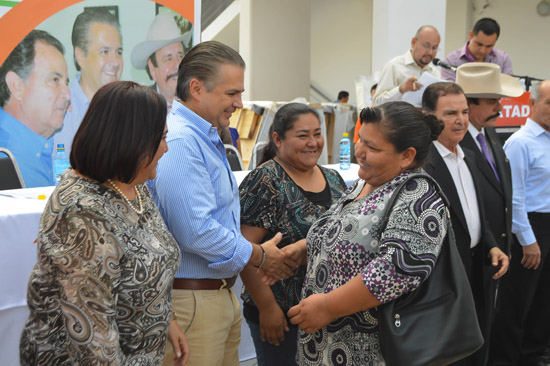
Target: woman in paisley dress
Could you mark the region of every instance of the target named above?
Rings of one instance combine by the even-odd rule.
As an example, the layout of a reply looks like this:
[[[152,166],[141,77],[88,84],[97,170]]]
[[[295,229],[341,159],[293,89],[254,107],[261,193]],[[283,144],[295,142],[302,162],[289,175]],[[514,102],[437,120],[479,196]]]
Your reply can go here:
[[[189,352],[186,338],[174,319],[171,309],[171,288],[180,259],[178,246],[168,230],[144,182],[155,177],[157,162],[167,150],[166,137],[166,103],[163,97],[149,88],[132,82],[113,82],[99,89],[94,96],[73,142],[70,158],[72,168],[65,171],[60,182],[51,195],[40,220],[38,243],[38,260],[29,279],[27,298],[30,314],[20,339],[20,365],[161,365],[167,338],[178,349],[179,355],[175,360],[175,365],[185,365]]]
[[[316,165],[325,143],[316,111],[304,104],[290,103],[280,108],[276,114],[271,127],[269,143],[264,150],[260,165],[249,174],[240,185],[241,213],[241,233],[251,242],[262,242],[271,238],[278,232],[284,233],[279,247],[285,247],[287,251],[291,251],[294,243],[304,239],[312,223],[340,197],[346,187],[343,180],[337,171]],[[299,302],[305,273],[305,265],[301,265],[290,278],[276,282],[271,288],[263,283],[253,267],[247,267],[241,274],[245,287],[243,295],[243,314],[249,326],[256,350],[258,366],[281,365],[290,366],[295,365],[298,327],[289,323],[286,314],[288,310]]]
[[[307,269],[303,292],[303,300],[289,311],[292,323],[298,325],[300,330],[297,359],[300,365],[386,365],[380,352],[377,307],[417,288],[431,273],[447,231],[447,222],[444,203],[432,183],[424,178],[427,174],[420,168],[427,155],[431,141],[436,139],[443,127],[442,122],[405,102],[390,102],[378,107],[365,109],[361,113],[361,126],[355,152],[360,167],[358,180],[347,190],[345,195],[313,224],[307,236]],[[385,214],[387,201],[401,181],[414,176],[399,193],[384,231],[380,233],[380,220]]]

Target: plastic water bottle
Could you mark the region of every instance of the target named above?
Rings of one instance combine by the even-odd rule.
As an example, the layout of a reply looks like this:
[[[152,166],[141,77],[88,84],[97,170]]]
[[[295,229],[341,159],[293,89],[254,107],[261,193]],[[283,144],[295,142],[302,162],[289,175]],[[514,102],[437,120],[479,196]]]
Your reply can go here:
[[[57,186],[61,178],[62,173],[70,166],[69,158],[65,150],[64,144],[58,144],[57,147],[56,153],[53,160],[54,174],[55,182]]]
[[[346,170],[350,168],[350,147],[351,143],[349,138],[348,137],[348,133],[343,133],[343,137],[340,142],[340,157],[339,162],[341,171],[342,170]]]

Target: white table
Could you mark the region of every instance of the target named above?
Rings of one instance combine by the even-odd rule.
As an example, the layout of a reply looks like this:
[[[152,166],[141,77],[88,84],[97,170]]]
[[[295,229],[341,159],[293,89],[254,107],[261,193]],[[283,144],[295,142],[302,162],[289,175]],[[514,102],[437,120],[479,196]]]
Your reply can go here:
[[[19,353],[18,348],[20,335],[29,313],[26,301],[26,293],[28,280],[31,271],[37,259],[37,241],[39,220],[48,199],[39,199],[39,194],[48,197],[55,187],[44,187],[6,191],[0,191],[0,338],[0,352],[3,366],[19,366]],[[246,323],[243,319],[242,332],[242,338],[239,350],[240,360],[246,360],[255,357],[254,346]],[[349,186],[357,178],[358,165],[352,164],[351,169],[339,172]],[[249,172],[243,171],[234,173],[239,184]],[[235,293],[239,296],[242,284],[239,277],[235,286]],[[338,170],[337,164],[326,166]]]

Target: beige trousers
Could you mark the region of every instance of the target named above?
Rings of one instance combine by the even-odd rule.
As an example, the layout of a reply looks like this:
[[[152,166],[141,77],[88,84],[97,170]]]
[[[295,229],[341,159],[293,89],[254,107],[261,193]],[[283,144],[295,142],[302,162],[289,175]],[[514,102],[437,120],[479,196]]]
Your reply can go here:
[[[173,290],[173,310],[177,313],[178,323],[188,338],[190,353],[187,366],[235,366],[239,365],[238,349],[241,337],[241,312],[240,305],[232,288],[217,290]],[[174,357],[171,343],[167,342],[163,366],[172,366]]]

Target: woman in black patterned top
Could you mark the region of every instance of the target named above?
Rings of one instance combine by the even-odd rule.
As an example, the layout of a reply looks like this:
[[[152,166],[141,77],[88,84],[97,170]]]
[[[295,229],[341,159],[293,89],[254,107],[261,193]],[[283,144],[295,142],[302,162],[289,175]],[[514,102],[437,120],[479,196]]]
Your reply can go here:
[[[51,195],[40,221],[38,244],[38,260],[29,279],[27,298],[30,314],[21,336],[20,347],[20,365],[161,365],[166,341],[170,340],[179,355],[175,360],[175,365],[185,365],[189,352],[186,338],[174,319],[171,309],[171,288],[180,259],[179,248],[167,228],[144,182],[155,177],[157,162],[167,150],[166,139],[166,103],[163,97],[149,88],[130,82],[112,82],[97,91],[74,139],[70,159],[72,168],[65,171],[59,184]]]
[[[294,243],[304,239],[312,223],[338,199],[345,188],[345,184],[338,172],[317,165],[324,143],[319,120],[315,110],[303,104],[293,103],[284,106],[276,113],[270,132],[270,140],[264,151],[260,165],[247,176],[240,186],[241,208],[241,232],[251,242],[262,242],[272,237],[279,231],[284,235],[278,247],[285,247],[290,254],[293,250]],[[277,282],[270,287],[261,282],[259,276],[254,268],[247,267],[241,274],[245,287],[243,294],[244,306],[244,317],[249,325],[254,342],[259,366],[268,365],[294,365],[297,346],[297,327],[291,324],[285,314],[288,309],[299,302],[306,266],[300,266],[292,277]]]

